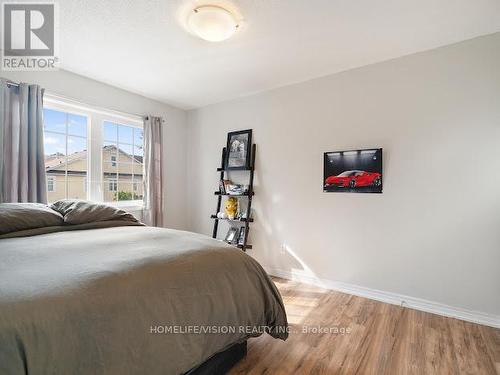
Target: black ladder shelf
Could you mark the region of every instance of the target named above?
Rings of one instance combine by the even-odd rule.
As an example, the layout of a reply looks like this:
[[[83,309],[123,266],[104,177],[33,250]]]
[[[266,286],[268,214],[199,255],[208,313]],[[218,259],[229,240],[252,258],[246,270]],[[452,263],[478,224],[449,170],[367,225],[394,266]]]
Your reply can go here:
[[[255,221],[250,217],[251,213],[251,207],[254,194],[253,187],[256,148],[256,144],[252,144],[250,168],[244,170],[249,171],[249,186],[248,191],[241,194],[222,194],[219,190],[213,193],[218,197],[217,201],[216,214],[211,216],[214,222],[212,238],[216,239],[217,237],[219,222],[221,220],[226,220],[232,222],[244,222],[245,233],[243,245],[238,244],[236,246],[244,251],[252,248],[252,245],[247,244],[249,229],[249,223]],[[235,218],[234,220],[217,218],[217,213],[220,212],[223,196],[247,197],[248,201],[245,218]],[[221,163],[221,167],[216,169],[220,174],[220,181],[224,180],[225,175],[229,170],[225,169],[226,148],[224,147],[222,151]]]

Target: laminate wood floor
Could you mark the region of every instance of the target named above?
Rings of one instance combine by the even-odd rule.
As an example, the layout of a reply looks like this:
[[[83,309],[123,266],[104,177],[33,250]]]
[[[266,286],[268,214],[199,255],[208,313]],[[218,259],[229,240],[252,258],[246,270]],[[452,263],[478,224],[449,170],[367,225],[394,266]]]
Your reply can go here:
[[[384,303],[286,280],[274,278],[283,297],[292,331],[287,341],[276,340],[267,335],[249,340],[247,357],[231,370],[230,375],[251,374],[302,374],[383,375],[387,374],[402,375],[410,374],[427,375],[500,375],[500,329],[492,328]],[[303,333],[303,326],[311,329],[322,328],[324,332]],[[349,331],[342,334],[342,328]]]

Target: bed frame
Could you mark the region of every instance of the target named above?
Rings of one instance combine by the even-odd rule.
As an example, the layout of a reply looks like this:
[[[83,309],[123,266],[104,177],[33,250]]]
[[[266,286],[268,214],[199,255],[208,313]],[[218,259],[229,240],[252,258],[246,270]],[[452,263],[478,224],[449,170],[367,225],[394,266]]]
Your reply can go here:
[[[221,375],[225,374],[237,363],[247,355],[247,340],[242,343],[235,344],[224,351],[216,354],[203,363],[199,366],[185,373],[184,375]]]

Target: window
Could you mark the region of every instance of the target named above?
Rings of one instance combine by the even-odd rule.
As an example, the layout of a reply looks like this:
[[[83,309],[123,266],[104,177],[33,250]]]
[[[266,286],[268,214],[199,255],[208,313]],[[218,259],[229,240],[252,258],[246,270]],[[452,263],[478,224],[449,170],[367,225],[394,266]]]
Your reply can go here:
[[[55,177],[51,176],[48,176],[47,179],[47,191],[48,193],[55,192]]]
[[[82,188],[82,180],[86,178],[88,169],[87,162],[88,158],[87,151],[87,132],[88,118],[83,115],[66,111],[44,108],[44,138],[45,164],[47,179],[48,202],[52,202],[64,198],[86,199],[86,193]]]
[[[129,201],[142,200],[143,196],[142,189],[139,189],[139,182],[142,183],[143,175],[143,129],[118,122],[105,121],[103,124],[103,135],[104,145],[102,155],[102,162],[103,180],[108,181],[109,187],[108,192],[104,197],[104,201]]]
[[[141,118],[103,110],[90,108],[79,104],[46,95],[44,99],[44,139],[47,180],[48,201],[53,202],[60,199],[70,198],[109,202],[117,205],[142,206],[143,190],[143,131]]]
[[[117,190],[117,180],[115,179],[109,179],[108,182],[108,190],[111,192],[116,192]]]

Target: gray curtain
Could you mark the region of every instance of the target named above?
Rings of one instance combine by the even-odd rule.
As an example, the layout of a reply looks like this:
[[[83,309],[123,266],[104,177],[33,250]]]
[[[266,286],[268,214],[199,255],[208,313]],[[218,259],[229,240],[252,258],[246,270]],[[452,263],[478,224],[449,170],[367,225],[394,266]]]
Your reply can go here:
[[[0,202],[35,202],[46,203],[47,197],[44,158],[43,133],[43,96],[44,90],[37,85],[31,85],[24,83],[18,85],[9,85],[7,80],[0,78]]]
[[[144,208],[144,222],[149,225],[154,226],[163,226],[163,191],[162,168],[162,151],[163,147],[162,136],[162,121],[161,117],[147,116],[144,122],[144,167],[145,171]]]

